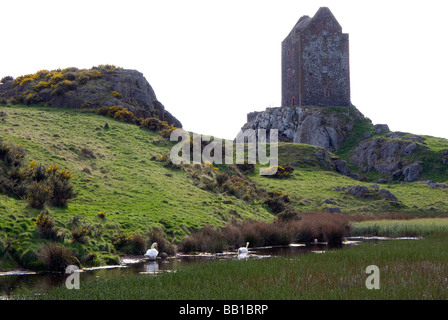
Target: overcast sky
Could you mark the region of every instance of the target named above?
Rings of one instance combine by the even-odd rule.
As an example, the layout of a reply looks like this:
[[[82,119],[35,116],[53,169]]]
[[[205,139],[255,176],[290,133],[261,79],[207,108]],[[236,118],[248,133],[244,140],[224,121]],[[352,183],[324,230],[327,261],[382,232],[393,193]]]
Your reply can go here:
[[[15,77],[43,69],[49,70],[68,67],[88,68],[101,64],[113,64],[129,69],[137,69],[143,73],[166,108],[183,123],[185,129],[200,133],[233,139],[246,121],[247,113],[281,105],[281,43],[302,15],[313,16],[320,6],[328,6],[350,38],[351,98],[354,105],[375,123],[387,123],[392,130],[424,134],[448,138],[447,62],[448,52],[447,35],[448,25],[446,0],[407,1],[393,0],[362,1],[358,0],[276,0],[228,0],[224,1],[204,0],[51,1],[1,1],[0,14],[1,30],[0,77],[11,75]]]

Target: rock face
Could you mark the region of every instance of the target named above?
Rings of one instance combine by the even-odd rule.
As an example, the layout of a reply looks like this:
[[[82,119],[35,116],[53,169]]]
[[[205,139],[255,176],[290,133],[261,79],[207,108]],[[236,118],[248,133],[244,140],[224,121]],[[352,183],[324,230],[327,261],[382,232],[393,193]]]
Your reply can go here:
[[[265,129],[268,131],[272,129],[279,129],[279,141],[285,142],[304,143],[325,148],[330,151],[337,150],[347,135],[353,128],[354,122],[365,118],[356,108],[352,107],[324,108],[316,107],[292,107],[270,108],[262,112],[253,112],[248,114],[246,123],[241,130],[252,129]]]
[[[122,106],[127,108],[139,117],[156,117],[177,127],[182,127],[181,123],[159,102],[153,89],[141,72],[109,66],[99,66],[89,70],[73,68],[51,71],[42,71],[35,74],[20,77],[22,81],[14,81],[10,80],[0,85],[0,98],[11,103],[35,104],[42,103],[56,107],[65,108],[74,108]]]
[[[377,124],[374,126],[374,130],[376,134],[379,134],[383,132],[388,132],[390,131],[388,125],[386,124]]]
[[[405,136],[401,133],[397,132],[393,132],[386,135],[386,138],[379,137],[375,137],[361,141],[352,151],[352,155],[350,161],[363,171],[368,172],[375,170],[390,177],[392,179],[403,180],[408,182],[413,181],[418,179],[423,170],[422,166],[417,162],[413,163],[409,163],[406,157],[412,154],[418,150],[428,148],[421,143],[420,137],[414,136]]]

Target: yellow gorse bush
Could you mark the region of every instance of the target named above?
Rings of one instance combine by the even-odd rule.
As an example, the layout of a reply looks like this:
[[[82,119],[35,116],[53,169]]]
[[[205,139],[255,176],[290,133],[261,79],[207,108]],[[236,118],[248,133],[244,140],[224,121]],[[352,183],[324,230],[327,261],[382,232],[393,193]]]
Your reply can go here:
[[[47,225],[52,219],[51,217],[45,214],[41,213],[37,216],[36,221],[34,221],[34,223],[36,226],[40,226],[42,227]]]
[[[49,173],[53,173],[58,171],[59,170],[59,166],[56,164],[54,165],[50,165],[46,168],[46,172]]]
[[[67,170],[64,169],[59,172],[61,176],[67,179],[69,179],[73,178],[73,174],[72,174]]]
[[[98,217],[101,218],[105,218],[106,214],[104,211],[99,211],[98,213]]]
[[[112,96],[118,99],[121,99],[123,97],[121,93],[114,91],[112,92]]]

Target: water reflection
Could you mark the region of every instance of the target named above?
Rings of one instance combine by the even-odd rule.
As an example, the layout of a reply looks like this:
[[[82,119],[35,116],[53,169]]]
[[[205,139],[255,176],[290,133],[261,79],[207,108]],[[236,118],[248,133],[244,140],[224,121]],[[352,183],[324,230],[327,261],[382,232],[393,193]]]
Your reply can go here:
[[[237,258],[238,260],[247,259],[249,255],[249,252],[242,252],[244,253],[239,253],[237,256]]]
[[[145,263],[144,266],[145,271],[140,272],[140,274],[155,274],[159,273],[159,263],[156,261],[151,261],[153,262]]]

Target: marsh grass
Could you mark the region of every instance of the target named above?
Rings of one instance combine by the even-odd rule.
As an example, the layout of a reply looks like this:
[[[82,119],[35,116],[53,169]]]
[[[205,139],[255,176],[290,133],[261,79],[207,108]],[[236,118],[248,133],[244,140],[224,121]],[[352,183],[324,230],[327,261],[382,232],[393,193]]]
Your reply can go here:
[[[350,233],[351,236],[373,236],[396,237],[420,237],[439,233],[444,234],[448,234],[448,218],[424,218],[422,219],[392,220],[376,220],[357,222],[352,223],[352,227]]]
[[[222,261],[182,267],[175,273],[167,273],[156,277],[134,276],[113,280],[98,280],[81,283],[81,290],[68,290],[63,287],[52,290],[46,295],[28,295],[26,299],[136,299],[165,300],[232,299],[236,300],[253,299],[283,300],[296,299],[448,299],[448,253],[446,249],[448,242],[448,235],[439,235],[420,240],[397,240],[385,241],[379,244],[366,243],[348,249],[328,251],[324,254],[309,254],[291,258],[250,259],[246,260]],[[380,290],[368,290],[364,284],[368,276],[364,270],[370,265],[377,265],[380,270]]]

